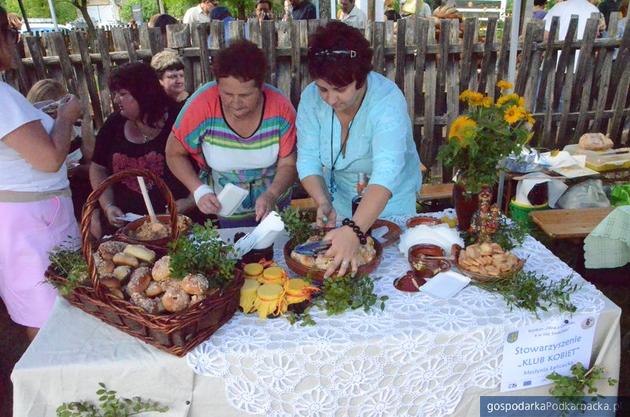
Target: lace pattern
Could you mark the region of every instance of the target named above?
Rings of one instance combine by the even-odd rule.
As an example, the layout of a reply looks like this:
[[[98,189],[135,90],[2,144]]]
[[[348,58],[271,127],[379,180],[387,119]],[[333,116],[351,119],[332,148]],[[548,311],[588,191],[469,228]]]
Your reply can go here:
[[[224,378],[226,400],[237,409],[251,414],[277,417],[351,415],[364,417],[389,416],[443,416],[452,414],[467,388],[498,389],[500,385],[503,338],[508,328],[525,325],[537,320],[533,314],[519,309],[509,310],[501,297],[472,286],[466,288],[452,299],[440,300],[421,293],[404,293],[395,289],[391,283],[410,269],[406,259],[394,245],[385,250],[381,264],[375,272],[375,293],[389,296],[385,310],[366,313],[361,310],[330,317],[323,311],[312,311],[316,326],[291,326],[285,318],[259,320],[256,315],[237,314],[210,338],[187,355],[187,362],[197,374]],[[602,294],[533,238],[528,237],[522,247],[513,250],[520,257],[528,258],[524,269],[543,273],[554,281],[570,275],[583,286],[572,298],[579,311],[597,313],[605,307]],[[275,245],[275,260],[285,268],[281,245]],[[559,311],[540,313],[542,319],[559,319]],[[432,216],[454,215],[451,209]],[[403,226],[406,218],[396,218],[391,220]]]

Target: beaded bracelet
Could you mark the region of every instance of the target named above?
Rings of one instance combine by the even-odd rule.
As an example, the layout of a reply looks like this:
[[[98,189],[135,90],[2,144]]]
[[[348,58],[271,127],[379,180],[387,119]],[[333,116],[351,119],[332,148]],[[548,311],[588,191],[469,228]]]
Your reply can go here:
[[[357,236],[359,240],[360,244],[364,245],[368,242],[366,236],[356,224],[354,221],[348,218],[346,218],[342,221],[342,225],[350,227]]]

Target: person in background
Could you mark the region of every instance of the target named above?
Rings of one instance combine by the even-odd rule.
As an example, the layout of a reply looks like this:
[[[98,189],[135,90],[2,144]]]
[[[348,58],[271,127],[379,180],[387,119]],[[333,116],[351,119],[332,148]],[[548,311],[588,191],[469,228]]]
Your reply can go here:
[[[545,7],[547,3],[547,0],[534,0],[533,12],[532,15],[533,19],[539,20],[543,20],[547,12],[546,13]]]
[[[255,15],[256,19],[260,22],[264,20],[273,20],[274,18],[271,0],[258,0],[256,4]]]
[[[189,95],[185,88],[184,63],[176,51],[170,49],[166,49],[154,55],[151,60],[151,66],[157,73],[160,83],[169,97],[176,102],[180,103],[186,100]]]
[[[289,0],[284,0],[283,5],[283,9],[284,13],[282,19],[282,21],[287,21],[291,19],[292,19],[292,8],[291,1]]]
[[[216,20],[224,22],[223,26],[225,46],[229,46],[231,39],[229,32],[229,22],[236,20],[231,14],[228,8],[223,6],[216,6],[212,11],[210,16],[212,21]],[[212,48],[212,31],[208,35],[207,42],[208,48]],[[248,25],[246,25],[244,34],[245,38],[249,38]]]
[[[344,23],[348,25],[362,30],[365,29],[367,18],[366,14],[360,9],[355,5],[355,0],[340,0],[341,9],[338,14],[338,19]]]
[[[394,22],[401,18],[400,14],[395,10],[394,5],[394,0],[384,0],[384,4],[385,12],[384,10],[385,19],[390,21],[394,21]]]
[[[293,20],[302,20],[317,19],[317,12],[315,7],[313,3],[309,0],[290,0],[291,8],[291,14]]]
[[[272,210],[288,206],[291,199],[291,187],[296,178],[295,129],[295,111],[290,101],[274,87],[264,83],[268,65],[263,51],[253,43],[245,40],[239,40],[219,52],[213,64],[213,70],[217,81],[205,84],[193,94],[178,117],[168,141],[166,151],[168,164],[174,174],[194,195],[198,208],[205,214],[218,214],[221,206],[217,196],[229,182],[247,191],[247,196],[232,216],[219,216],[220,227],[254,226]],[[197,173],[190,161],[191,155],[201,170],[201,176]]]
[[[215,0],[202,0],[199,4],[190,8],[186,11],[182,20],[183,24],[200,23],[206,23],[210,22],[210,14],[213,8],[217,6],[218,2]]]
[[[413,16],[417,13],[419,18],[420,17],[426,18],[431,17],[431,7],[425,1],[421,0],[401,0],[400,5],[401,3],[400,13],[403,18]]]
[[[160,84],[156,73],[149,65],[141,62],[122,64],[113,70],[108,83],[118,110],[109,116],[97,134],[95,150],[90,168],[90,182],[94,190],[109,176],[130,168],[141,168],[150,170],[163,179],[172,192],[178,211],[185,214],[194,208],[194,201],[185,188],[172,174],[166,165],[165,150],[167,138],[181,106],[169,98]],[[124,224],[119,217],[128,212],[139,214],[147,213],[138,182],[133,178],[129,178],[112,186],[100,197],[99,202],[107,223],[92,218],[92,232],[98,237],[103,231],[108,234]],[[149,195],[156,212],[164,212],[166,208],[166,199],[151,181],[146,181]]]
[[[26,327],[28,337],[32,340],[51,312],[57,293],[55,289],[45,281],[44,273],[49,264],[48,253],[57,246],[79,241],[79,231],[74,217],[65,162],[73,135],[73,124],[81,115],[81,105],[76,97],[69,95],[57,106],[57,118],[53,119],[33,106],[17,90],[0,80],[0,100],[3,108],[0,114],[0,214],[0,295],[12,320],[16,323]],[[0,71],[10,70],[12,66],[12,58],[18,37],[15,29],[10,27],[5,9],[0,6]]]
[[[80,159],[77,155],[68,165],[68,173],[74,208],[76,218],[80,220],[83,206],[91,191],[89,184],[89,166],[94,150],[94,141],[89,139],[94,135],[86,131],[92,127],[86,124],[81,122],[81,127],[74,127],[75,132],[70,146],[69,153],[74,156],[76,152],[80,152]],[[58,81],[53,79],[44,79],[35,83],[29,91],[26,98],[30,102],[36,107],[46,112],[52,117],[56,118],[57,111],[54,109],[48,112],[47,108],[50,108],[50,104],[65,97],[68,93],[64,86]]]
[[[603,14],[605,22],[607,28],[609,24],[610,13],[620,11],[621,6],[622,2],[621,0],[603,0],[598,6],[599,11]]]
[[[416,213],[416,195],[421,185],[420,162],[404,95],[393,81],[372,70],[372,50],[368,42],[360,31],[343,23],[334,21],[318,28],[309,41],[308,70],[313,81],[302,92],[297,115],[298,147],[297,170],[303,186],[317,204],[317,226],[335,227],[337,219],[344,218],[343,226],[328,232],[324,239],[332,243],[326,254],[334,259],[326,273],[327,277],[339,268],[338,275],[357,270],[358,251],[361,241],[376,219],[380,217],[412,215]],[[352,201],[359,191],[359,185],[365,186],[365,177],[370,177],[354,214],[352,208]]]
[[[591,17],[592,13],[599,13],[599,9],[587,0],[567,0],[556,4],[552,8],[548,10],[543,20],[545,21],[545,41],[548,37],[553,17],[557,16],[559,17],[558,40],[563,41],[566,37],[572,14],[579,17],[576,37],[577,40],[582,40],[586,26],[587,20]],[[576,52],[576,63],[578,56]]]

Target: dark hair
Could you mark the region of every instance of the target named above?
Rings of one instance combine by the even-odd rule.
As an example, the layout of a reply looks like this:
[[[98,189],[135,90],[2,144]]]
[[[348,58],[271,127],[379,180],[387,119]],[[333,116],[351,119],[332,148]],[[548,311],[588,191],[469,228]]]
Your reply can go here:
[[[251,80],[255,80],[256,87],[261,87],[264,81],[267,70],[267,62],[263,51],[255,44],[246,40],[239,40],[230,44],[230,46],[220,51],[213,63],[213,70],[214,74],[217,79],[223,78],[231,76],[245,82]]]
[[[146,122],[150,127],[156,127],[157,122],[161,120],[168,107],[170,100],[159,82],[158,77],[152,67],[145,63],[141,62],[125,63],[113,69],[108,82],[109,87],[112,92],[118,91],[122,89],[128,90],[138,103],[140,112],[140,119]]]
[[[12,66],[12,59],[10,53],[9,35],[10,29],[7,13],[5,9],[0,5],[0,71],[8,69]]]
[[[324,26],[319,27],[309,40],[308,63],[308,69],[312,79],[322,79],[337,87],[343,87],[355,81],[358,89],[362,87],[366,80],[367,76],[372,69],[371,61],[373,52],[368,42],[359,30],[340,22],[333,21]]]
[[[259,4],[265,3],[268,4],[270,10],[274,9],[273,8],[273,4],[272,6],[271,0],[258,0],[256,3],[256,7]]]
[[[229,17],[232,17],[230,12],[226,7],[222,6],[217,6],[212,9],[212,10],[210,14],[210,19],[213,20],[224,20]]]
[[[547,0],[534,0],[534,5],[539,6],[544,6],[547,2]]]
[[[177,19],[174,17],[168,14],[161,14],[156,16],[154,20],[152,16],[152,21],[153,19],[152,26],[154,27],[158,27],[165,31],[167,25],[175,24],[179,23]]]

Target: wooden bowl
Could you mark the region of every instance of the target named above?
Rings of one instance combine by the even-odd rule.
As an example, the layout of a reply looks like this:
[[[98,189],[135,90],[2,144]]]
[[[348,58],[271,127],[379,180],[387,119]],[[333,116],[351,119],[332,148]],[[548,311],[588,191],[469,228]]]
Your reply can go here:
[[[304,277],[308,276],[317,283],[323,282],[325,271],[317,268],[311,268],[291,258],[291,253],[296,244],[292,241],[288,241],[284,247],[284,256],[287,266],[295,273]],[[376,251],[375,255],[372,261],[359,267],[357,273],[359,275],[368,274],[374,271],[379,265],[382,257],[383,249],[382,245],[378,241],[374,240],[374,247]]]
[[[146,216],[129,223],[117,231],[114,238],[130,243],[137,243],[153,247],[166,247],[171,240],[170,231],[168,236],[159,239],[145,240],[134,237],[134,232],[142,225],[150,220],[148,216]],[[180,229],[179,233],[185,233],[192,227],[192,221],[189,217],[180,214],[177,218],[183,218],[183,221],[186,226],[184,230]],[[170,215],[157,215],[158,221],[168,226],[170,225]]]
[[[382,247],[385,248],[399,242],[402,231],[400,227],[396,224],[390,221],[385,220],[381,219],[377,219],[373,224],[371,228],[373,230],[384,226],[388,228],[388,232],[383,236],[384,242],[382,243]]]
[[[430,226],[437,225],[443,223],[441,220],[433,217],[425,216],[416,216],[407,220],[406,224],[407,228],[412,228],[421,225],[425,225]]]
[[[464,275],[469,277],[473,280],[480,283],[489,283],[503,280],[508,279],[512,277],[514,273],[519,272],[523,267],[526,261],[517,257],[518,260],[516,266],[512,270],[504,272],[496,276],[491,276],[467,270],[466,268],[460,265],[458,261],[459,257],[459,251],[463,249],[458,245],[454,245],[453,256],[454,254],[454,266]]]

